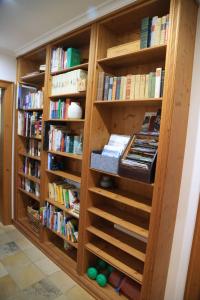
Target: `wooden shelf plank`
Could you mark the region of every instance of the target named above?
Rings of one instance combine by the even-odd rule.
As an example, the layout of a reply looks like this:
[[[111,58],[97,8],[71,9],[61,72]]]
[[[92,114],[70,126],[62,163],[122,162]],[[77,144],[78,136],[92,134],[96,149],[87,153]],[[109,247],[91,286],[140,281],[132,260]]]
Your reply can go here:
[[[115,189],[116,190],[107,190],[102,188],[96,187],[92,187],[88,190],[94,193],[108,198],[118,202],[132,207],[143,211],[150,214],[151,212],[151,207],[152,206],[145,204],[145,202],[149,202],[149,199],[147,199],[138,195],[134,195],[127,192]]]
[[[48,227],[46,228],[64,240],[70,245],[77,249],[78,247],[78,243],[75,243],[67,239],[67,237],[63,235]]]
[[[18,176],[19,175],[32,181],[36,183],[40,184],[40,179],[34,176],[29,175],[25,174],[22,172],[18,172]]]
[[[38,239],[39,237],[39,232],[36,232],[33,228],[29,222],[28,218],[26,217],[22,217],[24,218],[20,218],[17,220],[20,224],[21,225],[27,229],[32,235]]]
[[[87,250],[91,252],[100,258],[104,260],[131,278],[135,281],[141,284],[142,284],[142,274],[138,272],[138,271],[124,263],[118,259],[111,255],[106,251],[100,247],[95,245],[91,243],[87,243],[85,246]]]
[[[104,105],[113,107],[113,105],[133,105],[137,106],[139,105],[143,105],[147,106],[148,105],[153,106],[157,106],[162,104],[162,98],[150,98],[146,99],[139,99],[121,100],[102,100],[94,101],[95,106],[96,105],[100,105],[102,106]]]
[[[70,158],[76,159],[78,160],[82,160],[82,155],[77,154],[69,153],[58,151],[53,151],[49,150],[46,152],[56,155],[58,155]]]
[[[71,173],[63,171],[57,170],[55,171],[46,169],[46,173],[47,172],[54,175],[67,179],[80,183],[81,183],[81,175],[79,174]]]
[[[38,84],[38,83],[42,83],[43,80],[44,82],[45,72],[43,72],[36,74],[32,75],[28,75],[28,74],[24,76],[23,76],[19,79],[24,82]]]
[[[43,111],[43,108],[26,108],[28,109],[24,108],[18,108],[18,110],[28,112],[41,111]]]
[[[145,244],[135,239],[131,236],[129,236],[113,228],[107,226],[101,225],[96,225],[95,223],[95,226],[89,226],[86,230],[98,237],[122,250],[128,254],[138,259],[143,262],[145,261],[145,252],[144,254],[145,248]]]
[[[43,139],[40,137],[31,137],[18,134],[18,136],[24,138],[28,139],[32,139],[41,141]]]
[[[79,92],[75,93],[69,93],[65,94],[51,95],[48,97],[51,98],[53,101],[53,98],[60,98],[64,97],[63,98],[67,97],[80,98],[84,98],[86,96],[86,92]]]
[[[53,122],[68,122],[77,123],[75,122],[80,123],[84,123],[85,121],[85,119],[49,119],[46,121]]]
[[[124,54],[116,57],[99,59],[98,62],[101,66],[107,66],[115,68],[116,67],[122,67],[129,66],[133,64],[144,64],[153,62],[158,61],[158,62],[165,59],[166,51],[166,45],[162,45],[160,46],[156,46],[139,50],[128,54]]]
[[[30,197],[38,202],[40,202],[40,198],[38,197],[34,194],[30,192],[28,192],[23,189],[19,187],[18,190]]]
[[[130,180],[141,185],[144,185],[150,187],[152,190],[154,186],[154,183],[147,183],[140,181],[135,180],[131,178],[122,176],[120,175],[111,173],[104,171],[98,169],[90,168],[91,171],[100,173],[104,174],[118,178],[122,178],[128,180]]]
[[[147,238],[148,238],[148,230],[141,226],[136,225],[131,221],[134,221],[134,215],[133,218],[129,218],[128,217],[126,214],[126,213],[121,212],[117,209],[113,208],[113,209],[108,207],[104,208],[93,207],[89,207],[88,210],[91,213],[101,217],[115,224],[117,224],[130,231],[137,234],[142,237]],[[145,224],[146,222],[143,224],[146,228],[147,226],[147,224]]]
[[[84,63],[71,67],[58,71],[52,72],[51,73],[52,76],[65,73],[69,72],[74,70],[81,69],[87,70],[88,68],[88,63]]]
[[[20,152],[18,154],[21,156],[27,157],[35,160],[41,161],[41,157],[37,156],[33,156],[29,154]]]
[[[48,198],[49,199],[46,199],[47,202],[53,205],[58,208],[59,208],[67,213],[72,216],[78,219],[79,219],[79,215],[71,211],[73,210],[69,208],[67,208],[63,205],[53,200]]]

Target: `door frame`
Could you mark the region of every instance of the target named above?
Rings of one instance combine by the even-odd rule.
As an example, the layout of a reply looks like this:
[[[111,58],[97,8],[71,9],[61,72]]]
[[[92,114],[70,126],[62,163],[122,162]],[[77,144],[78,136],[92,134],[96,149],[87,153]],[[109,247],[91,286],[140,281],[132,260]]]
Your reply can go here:
[[[3,167],[2,190],[2,199],[0,199],[0,206],[2,222],[5,225],[11,224],[12,216],[12,174],[13,176],[12,169],[12,151],[13,147],[12,143],[13,121],[13,117],[14,95],[14,84],[15,83],[3,80],[0,80],[0,88],[6,89],[3,100],[4,101],[3,106],[4,111],[3,112],[3,149],[2,153]]]

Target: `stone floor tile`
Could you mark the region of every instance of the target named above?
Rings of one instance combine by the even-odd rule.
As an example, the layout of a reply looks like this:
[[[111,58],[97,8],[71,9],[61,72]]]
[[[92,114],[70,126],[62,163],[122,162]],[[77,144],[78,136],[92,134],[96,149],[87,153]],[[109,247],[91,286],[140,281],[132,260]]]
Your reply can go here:
[[[26,265],[16,269],[13,269],[11,273],[10,271],[10,275],[18,286],[22,289],[28,288],[30,286],[44,278],[44,275],[33,263]]]
[[[76,285],[76,282],[71,279],[68,275],[61,270],[59,270],[48,277],[50,281],[51,281],[63,292],[64,292],[70,289]]]
[[[7,271],[12,273],[12,272],[18,268],[20,268],[26,265],[31,263],[30,259],[21,251],[12,255],[4,257],[1,261],[4,266],[7,270]]]
[[[49,259],[45,257],[45,258],[36,262],[35,263],[35,264],[44,274],[49,275],[54,273],[58,271],[59,271],[59,269],[57,265],[55,264]]]
[[[6,244],[7,243],[13,241],[12,237],[11,237],[6,233],[4,233],[0,235],[0,245]]]
[[[46,278],[45,278],[40,281],[36,283],[28,288],[23,290],[24,293],[27,297],[27,299],[32,300],[32,299],[43,300],[53,300],[57,298],[62,295],[61,291],[49,280]]]
[[[66,300],[94,300],[94,298],[88,294],[85,290],[80,287],[81,286],[76,285],[76,286],[72,288],[63,294],[66,296]]]
[[[8,298],[15,295],[19,290],[19,288],[13,280],[9,275],[7,275],[5,276],[0,278],[0,299],[3,300],[7,300],[7,298]]]
[[[24,253],[29,257],[32,262],[35,262],[45,258],[47,257],[38,249],[34,246],[32,246],[24,250]]]
[[[20,238],[15,241],[17,245],[18,245],[21,250],[25,250],[29,248],[34,246],[27,238],[23,237],[24,238]]]
[[[4,275],[8,275],[8,272],[2,263],[0,261],[0,278],[6,276]]]
[[[1,245],[0,246],[0,259],[2,259],[7,256],[12,255],[18,252],[20,249],[14,241],[11,241],[11,242]]]

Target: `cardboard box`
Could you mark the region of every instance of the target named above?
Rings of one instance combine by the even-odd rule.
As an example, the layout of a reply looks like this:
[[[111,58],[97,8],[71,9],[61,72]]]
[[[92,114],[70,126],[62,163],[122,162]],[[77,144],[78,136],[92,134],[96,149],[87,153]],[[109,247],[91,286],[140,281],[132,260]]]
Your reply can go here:
[[[123,44],[113,47],[107,49],[107,58],[115,57],[118,56],[134,52],[140,50],[140,40],[136,40],[136,41]]]

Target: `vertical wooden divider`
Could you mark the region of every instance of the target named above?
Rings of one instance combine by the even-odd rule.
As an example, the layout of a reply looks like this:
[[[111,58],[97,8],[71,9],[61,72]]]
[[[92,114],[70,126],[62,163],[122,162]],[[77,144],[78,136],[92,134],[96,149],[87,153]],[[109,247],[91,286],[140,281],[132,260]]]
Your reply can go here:
[[[82,161],[81,184],[81,204],[79,224],[79,244],[78,248],[77,269],[78,273],[83,274],[85,269],[85,260],[84,251],[85,253],[84,245],[86,237],[85,235],[86,231],[87,217],[87,185],[89,169],[90,159],[90,149],[89,144],[90,136],[90,132],[92,113],[92,107],[94,99],[94,87],[93,89],[94,81],[94,77],[95,59],[97,48],[96,50],[97,30],[98,25],[95,22],[91,27],[91,32],[89,54],[89,58],[88,79],[87,88],[85,114],[84,137],[83,159]]]

